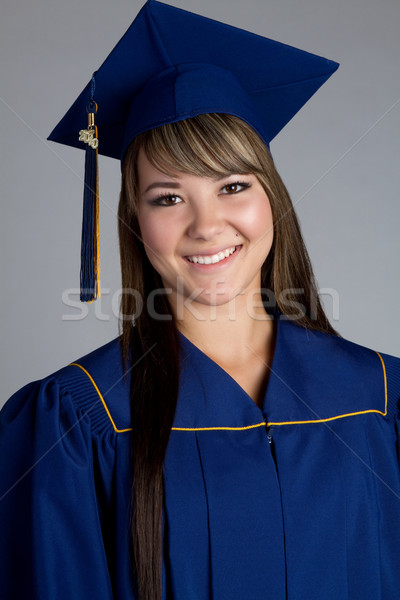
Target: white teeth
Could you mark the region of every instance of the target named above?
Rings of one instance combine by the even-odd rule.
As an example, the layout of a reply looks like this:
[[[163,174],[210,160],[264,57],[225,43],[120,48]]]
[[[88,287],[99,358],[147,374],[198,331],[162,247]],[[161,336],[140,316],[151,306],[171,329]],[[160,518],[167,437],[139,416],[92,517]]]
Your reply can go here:
[[[205,264],[214,264],[219,262],[225,258],[231,255],[235,251],[236,247],[232,247],[211,256],[191,256],[187,257],[189,261],[194,263]]]
[[[221,252],[212,257],[212,263],[214,263],[219,262],[219,261],[224,259],[226,256],[225,257],[225,252]],[[229,254],[226,255],[229,256]]]

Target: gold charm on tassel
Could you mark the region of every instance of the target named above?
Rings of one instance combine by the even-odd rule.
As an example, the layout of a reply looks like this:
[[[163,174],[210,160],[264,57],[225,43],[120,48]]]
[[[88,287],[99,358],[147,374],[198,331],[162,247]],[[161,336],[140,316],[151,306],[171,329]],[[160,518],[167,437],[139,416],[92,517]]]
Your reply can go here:
[[[82,141],[87,144],[93,149],[98,149],[98,138],[96,137],[97,133],[95,122],[95,112],[88,112],[88,129],[83,129],[79,131],[79,141]],[[96,112],[97,110],[97,104],[96,106]]]
[[[81,129],[79,133],[79,142],[85,142],[85,144],[89,144],[89,146],[95,150],[99,147],[99,141],[95,135],[97,134],[96,129],[94,122],[94,113],[88,113],[88,129]]]

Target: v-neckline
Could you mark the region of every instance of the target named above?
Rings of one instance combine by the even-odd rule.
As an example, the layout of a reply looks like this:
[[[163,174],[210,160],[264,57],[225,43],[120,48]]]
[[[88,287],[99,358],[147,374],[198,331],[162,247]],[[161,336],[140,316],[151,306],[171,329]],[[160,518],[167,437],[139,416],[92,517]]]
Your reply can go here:
[[[188,338],[179,330],[179,334],[194,351],[200,354],[206,362],[212,366],[214,370],[223,375],[231,384],[239,392],[240,396],[244,397],[246,402],[256,409],[263,417],[266,417],[268,405],[267,396],[268,398],[268,391],[270,387],[271,375],[274,372],[277,360],[277,352],[280,339],[280,319],[280,314],[273,312],[272,316],[276,325],[275,340],[273,355],[269,371],[268,381],[263,396],[262,406],[259,406],[238,382],[233,376]]]

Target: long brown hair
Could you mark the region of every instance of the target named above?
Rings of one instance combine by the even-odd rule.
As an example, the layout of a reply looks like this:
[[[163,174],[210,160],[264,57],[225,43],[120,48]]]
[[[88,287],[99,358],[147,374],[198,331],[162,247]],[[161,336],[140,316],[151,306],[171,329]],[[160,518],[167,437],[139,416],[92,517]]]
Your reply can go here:
[[[163,526],[162,518],[163,494],[163,463],[176,408],[179,386],[179,338],[173,313],[164,294],[156,294],[154,307],[160,318],[156,319],[149,314],[146,301],[152,291],[163,287],[161,278],[148,259],[141,239],[137,216],[138,198],[137,156],[141,147],[151,164],[162,172],[176,171],[201,176],[215,176],[252,173],[257,176],[270,200],[274,226],[274,237],[272,247],[263,265],[261,276],[263,294],[268,293],[268,301],[272,296],[282,314],[293,316],[299,326],[335,334],[321,306],[309,257],[303,241],[298,221],[287,191],[275,167],[269,150],[255,131],[238,117],[222,114],[203,114],[142,133],[130,144],[122,165],[122,184],[119,207],[119,235],[122,277],[121,318],[122,339],[124,359],[133,369],[131,388],[133,481],[132,490],[132,544],[138,591],[140,600],[161,600],[161,585]]]

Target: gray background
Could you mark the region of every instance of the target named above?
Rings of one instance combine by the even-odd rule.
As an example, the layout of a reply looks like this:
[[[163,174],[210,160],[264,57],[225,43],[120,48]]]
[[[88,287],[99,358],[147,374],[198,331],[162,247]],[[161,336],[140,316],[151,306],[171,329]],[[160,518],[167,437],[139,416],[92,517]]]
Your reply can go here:
[[[118,335],[117,311],[120,282],[116,216],[120,174],[118,161],[100,158],[100,219],[102,300],[82,309],[63,304],[63,291],[74,288],[73,300],[78,304],[83,162],[83,152],[44,141],[52,129],[127,28],[144,2],[117,0],[34,0],[7,0],[3,2],[0,37],[1,75],[0,113],[1,133],[1,307],[2,345],[1,354],[2,404],[13,391],[32,380],[41,378]],[[375,349],[400,356],[399,282],[398,269],[399,243],[400,95],[399,59],[400,53],[400,3],[396,0],[227,0],[170,0],[174,5],[235,25],[340,62],[340,68],[271,145],[276,164],[293,198],[314,267],[319,287],[336,290],[339,313],[334,316],[332,301],[326,296],[325,308],[335,328],[346,338]]]

